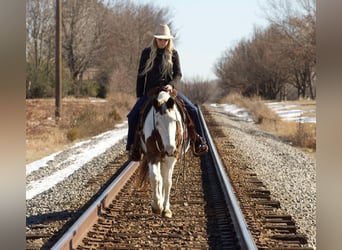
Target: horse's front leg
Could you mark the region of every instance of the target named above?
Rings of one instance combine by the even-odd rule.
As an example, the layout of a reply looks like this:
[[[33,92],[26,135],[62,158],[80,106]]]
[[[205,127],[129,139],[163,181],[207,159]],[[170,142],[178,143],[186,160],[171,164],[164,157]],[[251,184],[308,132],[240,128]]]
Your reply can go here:
[[[176,163],[176,159],[173,157],[165,157],[164,161],[161,167],[161,174],[163,181],[163,196],[164,200],[163,207],[163,216],[170,218],[172,217],[172,213],[170,207],[170,193],[172,185],[172,178],[174,167]]]
[[[162,187],[163,183],[162,182],[162,178],[160,170],[160,162],[154,164],[150,163],[149,164],[149,168],[150,180],[152,195],[152,200],[151,204],[153,213],[160,214],[163,210],[163,202]]]

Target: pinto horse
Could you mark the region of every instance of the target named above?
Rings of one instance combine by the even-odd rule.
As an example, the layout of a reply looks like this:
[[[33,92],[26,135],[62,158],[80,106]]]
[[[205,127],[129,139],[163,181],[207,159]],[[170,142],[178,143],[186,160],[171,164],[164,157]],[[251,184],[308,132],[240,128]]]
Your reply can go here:
[[[139,179],[142,186],[148,182],[148,175],[152,194],[152,200],[151,204],[153,213],[160,214],[165,217],[172,218],[172,213],[170,207],[170,194],[172,183],[172,178],[174,167],[178,159],[188,150],[190,143],[189,139],[187,135],[187,131],[182,113],[173,96],[167,91],[160,91],[152,101],[153,105],[149,110],[143,124],[140,134],[141,145],[143,154],[143,158],[140,165],[140,170]]]

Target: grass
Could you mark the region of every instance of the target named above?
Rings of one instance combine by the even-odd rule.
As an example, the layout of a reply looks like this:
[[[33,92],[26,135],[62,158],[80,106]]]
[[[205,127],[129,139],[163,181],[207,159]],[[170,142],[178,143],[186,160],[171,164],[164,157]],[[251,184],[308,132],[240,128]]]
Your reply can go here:
[[[55,111],[55,99],[26,99],[26,163],[32,162],[50,154],[64,149],[68,147],[79,140],[87,138],[112,129],[117,124],[127,120],[126,116],[135,102],[135,98],[123,93],[117,93],[116,95],[106,100],[90,99],[79,99],[70,97],[62,99],[62,117],[60,121],[56,122],[54,113]],[[226,96],[220,103],[233,103],[248,110],[253,119],[261,129],[277,135],[285,141],[310,152],[315,152],[316,146],[316,124],[308,123],[283,122],[278,115],[265,105],[265,102],[259,98],[245,98],[236,94]],[[316,102],[303,100],[290,103],[296,104],[300,103],[304,109],[312,109]],[[316,115],[311,112],[310,115]]]
[[[265,101],[258,97],[250,98],[245,98],[238,94],[230,94],[222,99],[219,103],[231,103],[241,107],[245,108],[252,117],[256,124],[263,130],[269,132],[278,136],[285,141],[310,153],[314,154],[316,150],[316,123],[300,123],[282,120],[278,115],[265,104]],[[301,104],[301,109],[308,110],[316,109],[315,101],[309,100],[300,100],[294,101],[283,102],[286,104]],[[315,116],[316,113],[309,112],[311,113],[304,113],[303,116]]]
[[[56,123],[55,114],[55,99],[26,99],[26,163],[39,159],[50,154],[64,149],[68,147],[76,141],[87,138],[112,129],[117,124],[127,120],[126,116],[136,100],[132,97],[121,93],[107,100],[91,99],[86,98],[80,99],[70,97],[62,99],[62,118]]]

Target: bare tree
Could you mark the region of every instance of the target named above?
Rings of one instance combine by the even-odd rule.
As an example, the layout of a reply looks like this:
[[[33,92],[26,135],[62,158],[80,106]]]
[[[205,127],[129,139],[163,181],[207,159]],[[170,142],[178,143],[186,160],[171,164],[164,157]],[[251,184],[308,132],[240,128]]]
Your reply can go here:
[[[316,56],[315,47],[316,49],[314,35],[315,31],[312,25],[308,19],[312,19],[309,17],[302,18],[294,18],[289,21],[289,24],[293,25],[292,38],[284,48],[287,48],[289,52],[289,56],[291,57],[291,69],[293,77],[290,79],[289,84],[293,85],[298,91],[298,97],[305,97],[309,96],[313,99],[315,98],[315,94],[313,78],[315,74]]]
[[[259,95],[268,99],[285,99],[287,95],[286,89],[288,84],[296,88],[298,97],[310,96],[311,98],[315,98],[315,91],[314,84],[316,58],[315,45],[315,14],[313,0],[303,0],[298,3],[300,3],[301,11],[294,9],[291,1],[269,1],[269,17],[270,25],[263,30],[255,28],[254,33],[252,38],[248,40],[242,39],[235,47],[224,53],[215,66],[215,72],[219,79],[220,85],[227,92],[234,90],[246,95]]]
[[[247,88],[248,82],[247,75],[245,74],[246,62],[248,61],[247,54],[248,46],[248,41],[242,39],[237,45],[237,46],[224,52],[223,56],[219,59],[215,65],[215,73],[219,80],[219,84],[221,88],[224,92],[226,94],[232,91],[236,91],[240,93]]]
[[[295,1],[283,0],[268,0],[267,5],[264,9],[267,18],[270,23],[278,28],[287,38],[287,43],[284,48],[286,49],[292,61],[291,65],[293,76],[288,83],[295,87],[298,91],[298,96],[302,97],[309,96],[313,99],[315,98],[315,87],[314,85],[316,62],[316,0],[299,0]],[[309,94],[307,94],[307,89],[309,90]]]
[[[281,92],[285,84],[289,77],[289,73],[286,69],[288,64],[288,58],[282,54],[282,42],[284,37],[277,29],[277,28],[271,25],[263,31],[259,30],[254,31],[254,36],[251,41],[250,50],[249,66],[248,70],[250,77],[250,81],[254,81],[254,85],[255,91],[251,93],[269,99],[274,99],[281,98]]]
[[[52,95],[52,82],[54,71],[54,44],[53,40],[54,34],[53,30],[54,20],[53,4],[51,0],[28,0],[26,3],[26,50],[27,72],[27,82],[29,82],[26,97],[41,97],[45,95]]]
[[[137,69],[140,57],[141,50],[149,45],[152,38],[148,33],[154,30],[159,23],[168,23],[172,27],[172,23],[170,23],[171,15],[167,8],[158,8],[151,4],[136,4],[130,1],[124,1],[115,1],[112,7],[112,12],[113,14],[110,22],[111,26],[110,33],[111,37],[110,52],[112,56],[110,59],[111,73],[111,87],[112,91],[130,93],[135,95],[135,84],[137,73]]]
[[[203,79],[199,77],[196,77],[182,81],[182,84],[181,84],[177,87],[179,91],[182,91],[193,103],[197,104],[201,104],[209,102],[217,102],[221,95],[220,95],[222,91],[220,89],[216,81],[208,80]]]
[[[82,82],[82,78],[85,71],[91,67],[95,67],[106,49],[103,45],[104,41],[108,38],[108,26],[105,21],[108,14],[108,10],[102,1],[94,0],[83,1],[77,0],[68,0],[63,3],[63,20],[62,24],[63,28],[63,55],[70,73],[71,80],[77,86],[76,88],[79,92]]]
[[[63,0],[62,28],[63,54],[63,78],[64,94],[82,95],[90,93],[85,88],[90,84],[105,91],[112,90],[116,92],[124,92],[134,95],[137,70],[141,50],[149,45],[152,37],[147,35],[149,31],[153,32],[158,23],[168,23],[173,30],[170,12],[167,8],[156,7],[152,4],[139,4],[129,0],[114,0],[110,1],[104,0]],[[54,73],[54,64],[55,8],[53,0],[27,0],[27,63],[28,67],[27,82],[27,88],[33,89],[37,83],[41,83],[39,97],[46,96],[46,87],[50,90],[49,96],[53,95]],[[103,92],[101,96],[107,96]]]
[[[286,59],[281,52],[281,46],[282,36],[275,27],[270,26],[266,29],[255,28],[253,36],[249,41],[242,39],[236,47],[228,51],[224,57],[216,64],[216,74],[221,80],[221,86],[223,85],[246,96],[261,96],[267,99],[277,99],[288,77],[288,73],[285,69]]]

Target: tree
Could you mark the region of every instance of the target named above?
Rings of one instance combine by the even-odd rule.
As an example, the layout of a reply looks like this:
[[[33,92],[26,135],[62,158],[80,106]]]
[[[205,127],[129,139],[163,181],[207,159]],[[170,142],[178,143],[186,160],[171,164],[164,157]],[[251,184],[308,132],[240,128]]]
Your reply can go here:
[[[283,59],[279,52],[279,43],[280,38],[277,31],[271,27],[264,30],[255,28],[253,36],[249,41],[242,39],[235,48],[230,50],[226,56],[216,65],[216,73],[219,78],[225,77],[221,84],[233,89],[246,96],[261,96],[267,99],[275,99],[281,90],[287,77],[286,73],[283,69]]]
[[[54,65],[54,28],[53,30],[54,22],[54,18],[53,5],[51,0],[28,0],[26,3],[26,50],[27,72],[27,83],[26,96],[30,98],[48,96],[53,96]]]
[[[178,90],[183,92],[193,103],[198,104],[202,104],[208,102],[216,102],[221,96],[220,97],[221,92],[220,88],[215,81],[206,80],[199,77],[194,77],[194,78],[182,81],[182,85],[181,83],[177,88]]]
[[[172,31],[173,29],[171,20],[171,14],[167,8],[160,8],[150,4],[136,4],[128,0],[124,1],[116,1],[111,8],[112,10],[112,15],[110,21],[110,34],[111,38],[108,47],[111,57],[106,61],[111,83],[111,91],[130,93],[135,96],[135,85],[141,51],[143,48],[148,46],[152,39],[152,37],[148,33],[155,30],[156,26],[160,23],[168,23]]]
[[[115,0],[111,1],[101,0],[63,0],[62,26],[63,84],[63,94],[80,96],[91,95],[106,97],[110,91],[130,93],[135,96],[135,82],[141,50],[150,44],[152,36],[147,35],[149,31],[153,32],[158,23],[168,23],[173,30],[169,9],[156,7],[152,4],[138,4],[128,0]],[[55,11],[54,0],[27,0],[27,55],[27,97],[40,97],[53,96],[54,92],[55,56]]]
[[[106,47],[102,46],[109,37],[109,26],[107,20],[108,10],[102,1],[92,0],[85,1],[75,0],[68,0],[63,3],[64,8],[63,11],[62,27],[63,25],[63,57],[69,70],[71,80],[75,87],[74,91],[76,95],[81,94],[82,89],[83,75],[89,68],[96,68],[99,61],[101,61],[101,56],[105,53]]]
[[[264,10],[268,21],[279,29],[287,38],[287,43],[284,47],[292,60],[291,65],[292,75],[293,77],[289,80],[289,84],[295,87],[298,91],[298,97],[303,97],[310,96],[313,100],[316,96],[315,88],[316,50],[316,0],[299,0],[295,1],[283,0],[267,0],[267,6]],[[309,90],[309,94],[307,94],[307,90]]]
[[[246,62],[248,61],[247,54],[248,46],[248,41],[242,39],[237,45],[237,46],[224,52],[223,56],[218,60],[214,67],[215,73],[219,80],[219,85],[224,92],[226,94],[232,91],[237,91],[240,93],[244,91],[248,86],[249,83],[247,77],[245,69],[246,69]]]
[[[314,83],[316,58],[315,47],[315,17],[314,6],[312,6],[313,0],[300,0],[303,11],[299,13],[294,12],[290,1],[269,1],[269,8],[266,10],[271,10],[269,18],[270,25],[263,29],[255,28],[253,36],[250,40],[243,39],[234,47],[224,53],[215,66],[215,72],[223,89],[227,92],[232,90],[236,90],[245,95],[256,95],[261,96],[267,99],[283,99],[287,98],[287,85],[290,85],[297,89],[297,97],[304,97],[309,96],[315,99],[315,88]]]

